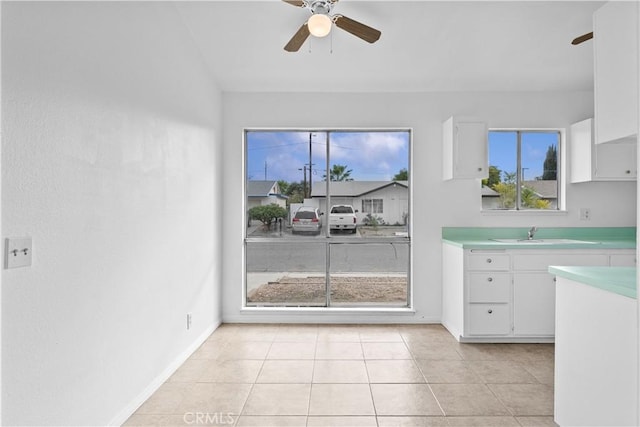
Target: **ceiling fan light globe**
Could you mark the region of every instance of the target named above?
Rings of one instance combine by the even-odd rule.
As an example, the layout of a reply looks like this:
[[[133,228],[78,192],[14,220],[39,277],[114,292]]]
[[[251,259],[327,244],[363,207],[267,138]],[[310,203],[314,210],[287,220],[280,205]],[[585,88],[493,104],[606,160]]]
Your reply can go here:
[[[319,13],[317,14],[313,14],[308,20],[307,24],[309,31],[313,36],[318,37],[324,37],[330,33],[332,25],[332,21],[330,17],[324,14]]]

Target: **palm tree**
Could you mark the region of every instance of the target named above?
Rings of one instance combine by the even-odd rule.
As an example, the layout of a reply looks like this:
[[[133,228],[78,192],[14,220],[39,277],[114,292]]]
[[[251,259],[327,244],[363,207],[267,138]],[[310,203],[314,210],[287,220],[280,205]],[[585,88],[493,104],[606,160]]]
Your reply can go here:
[[[346,165],[342,165],[334,164],[330,172],[330,181],[353,181],[353,178],[350,177],[352,170],[348,169]],[[326,175],[327,174],[323,175],[323,179],[326,180]]]

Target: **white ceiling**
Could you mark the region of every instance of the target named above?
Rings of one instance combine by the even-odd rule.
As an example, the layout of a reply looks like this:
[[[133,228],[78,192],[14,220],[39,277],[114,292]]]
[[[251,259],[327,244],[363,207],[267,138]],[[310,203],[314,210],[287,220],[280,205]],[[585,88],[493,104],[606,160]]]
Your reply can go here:
[[[341,0],[332,10],[383,31],[380,40],[374,44],[369,44],[334,26],[330,35],[323,39],[310,38],[297,53],[286,52],[282,48],[309,16],[306,9],[298,8],[277,0],[246,1],[242,0],[178,2],[176,6],[191,32],[217,82],[223,91],[347,92],[494,91],[593,90],[593,40],[573,47],[570,40],[592,30],[592,13],[604,3],[592,1],[496,1],[387,1]]]

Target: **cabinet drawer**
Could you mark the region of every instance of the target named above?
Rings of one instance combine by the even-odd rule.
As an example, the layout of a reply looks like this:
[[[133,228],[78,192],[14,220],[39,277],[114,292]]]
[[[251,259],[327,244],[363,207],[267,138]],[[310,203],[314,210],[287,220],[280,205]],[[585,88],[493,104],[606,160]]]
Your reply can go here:
[[[636,267],[636,258],[635,254],[612,254],[610,257],[610,266],[615,267]]]
[[[608,255],[592,253],[562,254],[531,254],[513,255],[513,270],[539,270],[546,271],[550,265],[565,266],[605,266],[609,265]]]
[[[508,303],[510,300],[510,274],[506,273],[483,272],[481,273],[471,273],[468,277],[468,301],[474,303]]]
[[[508,254],[502,253],[476,253],[468,255],[468,269],[475,270],[508,271],[510,266],[510,258]]]
[[[508,335],[510,332],[510,315],[509,304],[467,304],[468,316],[468,333],[471,335]]]

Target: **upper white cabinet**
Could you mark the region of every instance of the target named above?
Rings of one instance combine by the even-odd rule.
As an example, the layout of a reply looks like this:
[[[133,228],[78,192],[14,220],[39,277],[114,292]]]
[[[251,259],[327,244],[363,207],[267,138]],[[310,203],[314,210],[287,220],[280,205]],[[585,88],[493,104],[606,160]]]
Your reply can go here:
[[[638,129],[638,2],[628,1],[610,1],[594,13],[594,49],[595,135],[596,144],[604,143],[629,138],[635,141]]]
[[[487,127],[486,123],[469,121],[458,121],[455,117],[451,117],[443,123],[443,180],[458,179],[467,179],[484,178],[488,177],[488,140]]]
[[[593,136],[594,126],[592,118],[571,125],[570,132],[570,145],[571,183],[595,181],[616,181],[635,180],[637,176],[637,164],[636,155],[637,145],[634,141],[624,140],[609,144],[595,144]]]

